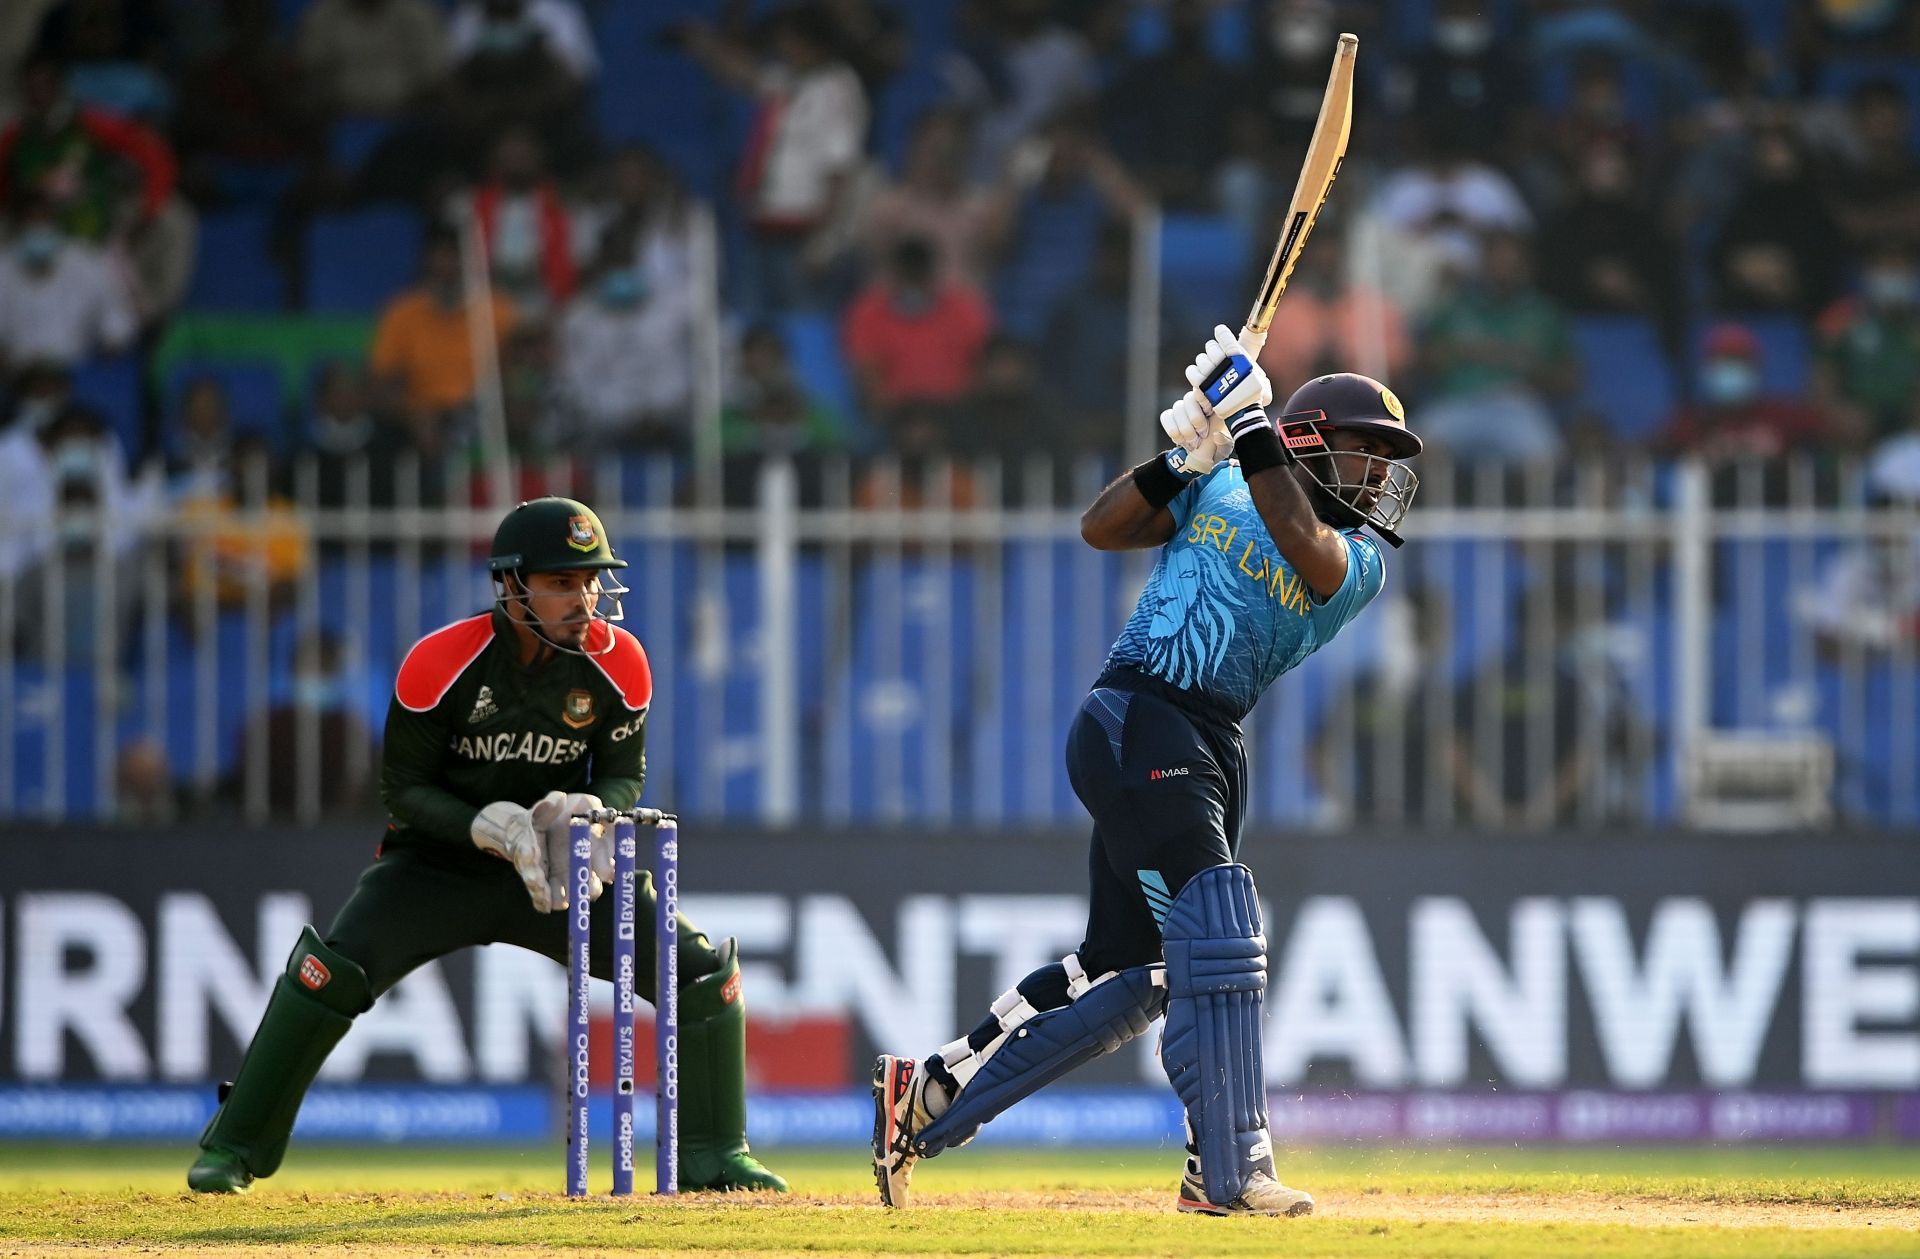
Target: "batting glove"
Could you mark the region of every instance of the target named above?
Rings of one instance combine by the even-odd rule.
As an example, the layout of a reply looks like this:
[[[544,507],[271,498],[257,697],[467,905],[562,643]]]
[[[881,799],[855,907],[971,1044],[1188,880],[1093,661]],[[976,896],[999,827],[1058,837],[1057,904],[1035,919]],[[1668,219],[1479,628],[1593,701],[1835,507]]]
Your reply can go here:
[[[1168,464],[1176,473],[1189,478],[1196,478],[1209,472],[1232,450],[1232,438],[1226,427],[1204,412],[1193,395],[1189,394],[1179,399],[1161,413],[1160,420],[1163,429],[1178,448],[1168,453]]]
[[[1235,416],[1249,407],[1264,407],[1272,402],[1273,392],[1269,378],[1226,325],[1216,325],[1213,337],[1185,373],[1198,406],[1211,417]]]

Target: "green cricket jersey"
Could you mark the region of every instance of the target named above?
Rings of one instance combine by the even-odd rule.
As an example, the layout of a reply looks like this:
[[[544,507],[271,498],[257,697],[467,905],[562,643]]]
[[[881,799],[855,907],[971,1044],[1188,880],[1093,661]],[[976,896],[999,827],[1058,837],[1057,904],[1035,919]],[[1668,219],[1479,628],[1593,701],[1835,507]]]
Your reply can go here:
[[[484,805],[503,800],[530,806],[550,791],[591,792],[612,808],[630,808],[641,794],[645,772],[644,733],[651,692],[650,666],[639,641],[627,630],[602,622],[591,627],[585,647],[592,655],[554,653],[532,667],[522,665],[511,625],[497,609],[441,628],[417,643],[400,666],[385,728],[381,790],[390,821],[386,843],[466,851],[485,859],[472,845],[469,826]]]

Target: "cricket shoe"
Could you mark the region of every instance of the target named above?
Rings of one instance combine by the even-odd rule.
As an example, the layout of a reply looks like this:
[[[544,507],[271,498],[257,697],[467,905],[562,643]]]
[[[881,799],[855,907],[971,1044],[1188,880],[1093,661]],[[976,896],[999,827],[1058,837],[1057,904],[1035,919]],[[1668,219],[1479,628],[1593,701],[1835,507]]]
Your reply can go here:
[[[882,1054],[875,1060],[872,1087],[875,1109],[872,1152],[876,1183],[883,1205],[898,1208],[908,1205],[912,1170],[919,1157],[913,1150],[913,1137],[936,1118],[928,1109],[927,1094],[930,1080],[923,1064],[913,1059]]]
[[[745,1148],[712,1154],[695,1154],[682,1150],[679,1166],[679,1184],[682,1191],[746,1192],[787,1193],[790,1189],[785,1179],[767,1168]]]
[[[239,1155],[218,1147],[204,1148],[188,1172],[189,1189],[197,1193],[235,1194],[249,1192],[254,1177]]]
[[[1224,1205],[1208,1201],[1201,1175],[1190,1162],[1182,1178],[1177,1208],[1181,1212],[1225,1216],[1247,1215],[1296,1217],[1311,1214],[1314,1206],[1312,1197],[1304,1192],[1286,1187],[1264,1171],[1255,1171],[1248,1178],[1239,1196]]]

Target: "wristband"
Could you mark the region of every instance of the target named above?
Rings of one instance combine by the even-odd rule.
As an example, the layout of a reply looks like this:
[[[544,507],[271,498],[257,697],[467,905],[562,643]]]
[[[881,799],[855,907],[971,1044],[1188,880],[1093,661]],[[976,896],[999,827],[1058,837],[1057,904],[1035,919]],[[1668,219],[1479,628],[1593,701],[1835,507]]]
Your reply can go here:
[[[1177,472],[1168,460],[1172,452],[1166,452],[1153,457],[1132,469],[1130,477],[1150,506],[1156,510],[1164,508],[1196,478],[1195,474]]]
[[[1246,418],[1234,430],[1234,453],[1239,462],[1243,475],[1249,478],[1262,471],[1291,464],[1297,460],[1281,441],[1278,434],[1266,417],[1264,411],[1257,408],[1250,408],[1240,414]]]

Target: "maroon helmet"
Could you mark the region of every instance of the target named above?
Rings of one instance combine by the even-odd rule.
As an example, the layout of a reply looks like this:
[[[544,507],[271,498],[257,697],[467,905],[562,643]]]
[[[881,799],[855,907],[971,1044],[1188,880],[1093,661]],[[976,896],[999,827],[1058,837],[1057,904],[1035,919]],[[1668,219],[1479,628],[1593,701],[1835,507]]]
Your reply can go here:
[[[1380,382],[1358,373],[1335,373],[1314,378],[1298,388],[1287,401],[1277,425],[1282,441],[1323,491],[1317,504],[1334,524],[1349,527],[1370,526],[1396,547],[1402,542],[1396,531],[1408,511],[1418,485],[1418,476],[1401,462],[1422,452],[1422,440],[1408,428],[1403,407],[1392,391]],[[1357,475],[1344,476],[1328,440],[1336,432],[1363,432],[1382,440],[1388,454],[1345,452],[1362,461]]]

